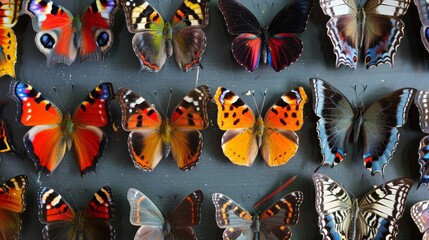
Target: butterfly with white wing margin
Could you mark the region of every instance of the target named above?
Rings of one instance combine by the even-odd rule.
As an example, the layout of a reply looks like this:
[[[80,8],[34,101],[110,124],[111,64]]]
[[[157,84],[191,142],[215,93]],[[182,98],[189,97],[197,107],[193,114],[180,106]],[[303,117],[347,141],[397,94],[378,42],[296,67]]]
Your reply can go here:
[[[334,48],[334,52],[336,56],[336,66],[338,67],[342,64],[355,69],[362,50],[365,55],[364,62],[367,69],[374,66],[376,67],[383,63],[388,63],[393,66],[394,55],[395,55],[401,39],[404,35],[404,24],[399,17],[405,14],[410,4],[411,0],[320,0],[320,5],[324,13],[332,18],[327,23],[327,33],[330,38]]]
[[[423,240],[429,240],[429,200],[424,200],[426,201],[422,201],[418,202],[411,207],[410,214],[413,220],[419,229],[421,233],[424,233],[422,239]]]
[[[403,216],[406,200],[413,183],[412,179],[404,178],[399,178],[385,183],[372,189],[361,199],[352,199],[343,187],[327,176],[320,174],[313,174],[316,196],[316,210],[319,216],[318,224],[324,240],[340,240],[344,239],[353,240],[359,240],[363,239],[370,240],[395,239],[398,232],[398,221]]]

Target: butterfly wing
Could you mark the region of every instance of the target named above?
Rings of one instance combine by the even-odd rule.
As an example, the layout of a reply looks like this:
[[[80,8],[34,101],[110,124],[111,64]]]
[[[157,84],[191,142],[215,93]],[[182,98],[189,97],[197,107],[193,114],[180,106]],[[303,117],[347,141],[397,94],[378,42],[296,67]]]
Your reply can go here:
[[[422,184],[428,185],[429,183],[429,136],[425,136],[420,142],[419,149],[418,154],[419,152],[419,160],[418,160],[420,167],[420,175],[421,175],[418,187]]]
[[[130,220],[131,224],[137,226],[141,226],[137,233],[136,232],[135,240],[142,240],[147,239],[162,240],[164,235],[163,234],[163,226],[165,222],[162,214],[151,200],[145,195],[136,189],[130,188],[127,194],[127,198],[129,202],[131,210],[130,211]]]
[[[429,111],[427,111],[429,108],[428,104],[429,96],[429,91],[425,90],[418,90],[415,95],[414,102],[414,103],[417,107],[419,114],[419,121],[420,127],[424,133],[429,133]]]
[[[292,233],[289,227],[296,225],[299,219],[300,207],[303,201],[304,196],[302,192],[297,191],[286,195],[266,210],[260,214],[261,232],[264,235],[265,239],[282,240],[286,240],[291,239]]]
[[[171,235],[172,239],[196,239],[196,235],[192,227],[201,223],[201,209],[204,198],[203,194],[201,190],[196,190],[183,199],[174,211],[170,219],[171,229]]]
[[[18,239],[20,234],[21,226],[21,218],[19,214],[25,211],[26,206],[25,202],[25,198],[29,182],[27,176],[21,175],[12,178],[3,183],[0,187],[0,237],[3,239]]]
[[[201,29],[207,27],[209,20],[209,0],[185,0],[174,15],[172,22],[173,34],[172,42],[174,55],[176,61],[183,71],[188,71],[200,65],[200,60],[205,50],[207,42],[206,35]]]
[[[212,200],[215,207],[215,216],[216,222],[219,228],[225,228],[223,235],[223,240],[249,240],[253,239],[253,230],[251,229],[252,223],[252,217],[249,212],[248,212],[229,197],[220,193],[214,193],[212,196]]]
[[[369,0],[365,6],[366,19],[364,33],[364,40],[363,45],[365,52],[365,64],[367,69],[373,66],[378,66],[379,64],[386,63],[393,65],[393,59],[399,45],[400,41],[404,35],[404,24],[399,17],[405,14],[410,4],[411,0],[399,0],[387,1]]]
[[[171,130],[170,140],[171,142],[171,149],[173,156],[181,170],[186,170],[190,169],[196,165],[202,152],[203,142],[202,134],[198,131],[207,128],[208,124],[207,105],[211,97],[208,86],[206,85],[202,85],[192,90],[191,90],[175,108],[172,113],[170,126]]]
[[[50,174],[55,170],[63,158],[66,150],[66,142],[61,129],[61,124],[63,120],[63,116],[60,110],[53,103],[48,100],[38,91],[28,84],[21,82],[11,82],[9,92],[9,96],[13,98],[16,102],[18,111],[17,116],[17,121],[24,126],[34,126],[24,136],[24,145],[29,156],[33,161],[37,167],[37,171],[41,171]]]
[[[108,124],[110,115],[109,109],[111,101],[114,97],[113,87],[111,83],[102,83],[94,88],[87,96],[85,99],[75,110],[72,117],[72,121],[75,126],[74,130],[71,134],[71,140],[72,140],[80,171],[82,176],[86,174],[86,173],[95,172],[95,167],[99,159],[101,158],[107,143],[107,135],[99,128]]]
[[[58,63],[63,63],[70,65],[76,59],[78,50],[75,41],[75,31],[73,24],[74,17],[68,10],[50,0],[25,0],[23,7],[24,12],[30,16],[32,20],[32,24],[33,28],[37,33],[35,37],[35,42],[40,51],[47,56],[47,65],[49,66]]]
[[[230,159],[234,164],[247,166],[251,166],[256,157],[259,147],[256,138],[256,131],[254,128],[255,123],[256,123],[254,114],[250,107],[244,103],[244,101],[231,91],[223,87],[219,87],[216,92],[214,99],[217,105],[218,111],[217,120],[219,128],[227,131],[223,134],[222,141],[222,147],[224,155]]]
[[[328,165],[332,167],[342,161],[347,151],[347,143],[353,124],[354,113],[350,103],[344,95],[331,85],[325,81],[320,79],[312,78],[310,82],[313,94],[313,109],[316,115],[320,118],[317,123],[316,129],[320,143],[321,151],[323,158],[321,165]]]
[[[421,33],[421,40],[425,47],[428,52],[429,50],[429,8],[428,3],[424,0],[414,0],[414,2],[417,7],[420,18],[421,24],[422,22]]]
[[[294,156],[298,148],[299,139],[295,132],[301,128],[303,124],[303,113],[304,105],[307,101],[307,96],[302,86],[287,92],[266,112],[264,119],[264,133],[261,146],[261,154],[268,166],[278,166],[287,163],[292,156]]]
[[[171,56],[171,52],[168,52],[166,48],[166,43],[164,37],[164,21],[158,11],[151,6],[146,0],[120,0],[124,10],[126,18],[128,30],[132,33],[135,33],[132,42],[134,51],[140,62],[142,69],[152,72],[158,72],[163,66],[167,58]]]
[[[385,183],[369,191],[366,196],[359,201],[359,220],[362,227],[361,230],[362,235],[360,239],[386,239],[386,236],[390,236],[394,240],[398,232],[398,222],[404,213],[407,197],[413,183],[412,179],[400,178]]]
[[[124,88],[119,88],[117,95],[117,99],[120,104],[122,112],[122,126],[125,131],[131,131],[131,132],[128,138],[128,149],[135,166],[140,169],[146,171],[152,171],[163,157],[163,145],[160,133],[160,128],[163,120],[157,110],[146,101],[143,97],[132,91]]]
[[[253,72],[259,65],[262,41],[260,35],[262,32],[262,28],[254,15],[246,8],[236,0],[218,0],[218,6],[225,19],[228,32],[232,35],[238,35],[234,40],[231,47],[233,55],[237,62],[251,72]]]
[[[268,62],[273,68],[277,72],[282,70],[287,67],[298,59],[302,52],[303,46],[302,41],[294,33],[301,33],[305,30],[309,14],[313,4],[313,0],[296,0],[288,5],[279,12],[268,27],[269,34],[270,36],[268,42]]]
[[[428,232],[429,228],[429,218],[428,220],[429,214],[429,201],[425,200],[427,201],[422,201],[418,202],[411,207],[410,214],[414,222],[417,226],[422,234],[423,233],[424,233],[423,240],[428,240],[429,236],[427,232]]]
[[[0,48],[1,46],[0,55],[0,77],[8,75],[14,78],[15,76],[15,71],[14,67],[17,59],[17,41],[15,33],[12,29],[16,24],[18,20],[18,17],[21,6],[21,0],[1,0],[0,11]]]
[[[364,166],[373,174],[384,172],[384,166],[388,163],[391,158],[393,153],[396,149],[399,139],[399,132],[397,128],[403,126],[407,120],[409,108],[414,97],[415,89],[407,88],[403,88],[391,93],[372,104],[364,113],[363,128],[362,128],[364,139]]]
[[[3,120],[0,119],[0,153],[14,152],[15,151],[9,140],[9,136],[7,131],[6,124]]]
[[[330,178],[321,174],[313,174],[313,181],[315,186],[316,198],[316,211],[319,216],[319,220],[318,224],[320,229],[320,233],[323,237],[323,239],[347,239],[348,232],[350,221],[350,217],[352,205],[352,201],[347,192],[340,185]]]
[[[358,7],[355,0],[348,1],[324,0],[320,0],[320,6],[325,14],[332,18],[326,23],[327,33],[331,40],[336,58],[336,66],[338,67],[342,64],[355,68],[358,60],[359,49],[362,43],[363,34],[358,21]]]
[[[109,50],[113,43],[113,34],[110,28],[112,27],[114,15],[119,8],[118,0],[95,0],[83,13],[81,17],[82,26],[81,33],[81,41],[79,47],[80,62],[96,60],[101,61],[105,52]]]

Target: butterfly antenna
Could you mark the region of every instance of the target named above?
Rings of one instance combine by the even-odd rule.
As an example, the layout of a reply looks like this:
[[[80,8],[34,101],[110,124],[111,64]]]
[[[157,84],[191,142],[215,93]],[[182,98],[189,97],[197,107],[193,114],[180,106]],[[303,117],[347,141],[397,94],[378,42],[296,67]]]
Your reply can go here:
[[[362,90],[361,95],[360,93],[361,97],[360,99],[361,105],[362,109],[364,106],[363,98],[364,100],[365,98],[366,90],[368,86],[369,85],[365,85]]]
[[[162,107],[161,106],[159,98],[156,91],[154,91],[154,93],[156,101],[160,108],[162,115],[163,113],[164,119],[166,116],[165,112],[164,112]]]
[[[263,111],[266,98],[267,89],[266,88],[263,95],[263,99],[261,107],[261,114],[262,112]]]
[[[63,112],[67,112],[67,110],[63,104],[59,96],[58,91],[54,86],[53,89],[55,93],[57,99],[63,111]]]
[[[167,108],[166,112],[169,113],[170,103],[171,105],[172,93],[172,88],[170,88],[169,98],[167,106]]]
[[[257,103],[256,104],[255,93],[253,89],[252,92],[253,99],[256,109],[258,116],[260,115],[259,109]]]
[[[281,186],[270,194],[265,197],[261,200],[252,206],[255,208],[259,207],[261,205],[283,190],[295,181],[297,177],[297,175],[294,176],[288,180]]]

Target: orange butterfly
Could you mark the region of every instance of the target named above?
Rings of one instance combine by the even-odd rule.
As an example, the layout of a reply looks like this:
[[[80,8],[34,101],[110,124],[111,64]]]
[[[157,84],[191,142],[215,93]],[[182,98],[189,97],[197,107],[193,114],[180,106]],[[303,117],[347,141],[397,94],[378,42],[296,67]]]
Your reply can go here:
[[[223,87],[219,87],[214,98],[218,108],[218,125],[221,130],[226,130],[222,138],[222,147],[224,155],[230,159],[232,163],[239,165],[248,166],[252,165],[260,147],[262,156],[268,166],[272,167],[281,165],[287,163],[292,156],[294,156],[298,148],[299,139],[295,132],[301,128],[303,124],[303,111],[304,105],[307,101],[307,96],[303,88],[299,87],[284,94],[266,113],[264,119],[260,115],[255,119],[255,115],[248,105],[233,92]]]
[[[208,86],[202,85],[190,91],[176,107],[173,111],[170,118],[163,119],[156,109],[142,97],[133,91],[123,88],[118,89],[117,98],[122,108],[122,126],[125,131],[132,131],[129,135],[128,142],[129,152],[133,160],[136,167],[145,171],[152,171],[164,156],[165,159],[171,151],[178,166],[181,170],[186,170],[190,169],[196,165],[202,152],[202,134],[197,130],[203,130],[208,126],[207,103],[211,98]]]

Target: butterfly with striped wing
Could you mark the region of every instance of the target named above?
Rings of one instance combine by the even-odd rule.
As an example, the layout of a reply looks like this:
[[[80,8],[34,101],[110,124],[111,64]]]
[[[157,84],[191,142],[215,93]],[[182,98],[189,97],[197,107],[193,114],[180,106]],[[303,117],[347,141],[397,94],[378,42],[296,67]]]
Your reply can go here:
[[[413,220],[423,235],[422,240],[429,240],[429,200],[424,200],[426,201],[421,201],[415,204],[411,207],[410,214]]]

